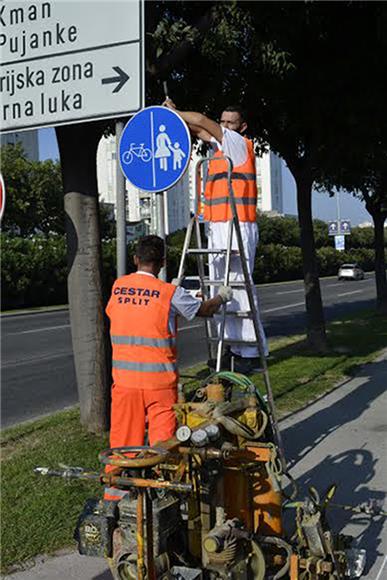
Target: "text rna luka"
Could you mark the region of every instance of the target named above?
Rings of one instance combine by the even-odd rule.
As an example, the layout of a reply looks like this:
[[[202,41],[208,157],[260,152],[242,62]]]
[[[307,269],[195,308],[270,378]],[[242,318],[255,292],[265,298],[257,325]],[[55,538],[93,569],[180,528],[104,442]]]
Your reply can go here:
[[[9,121],[21,119],[25,117],[32,117],[38,115],[48,115],[64,113],[82,109],[83,105],[82,95],[78,93],[71,94],[62,89],[58,95],[54,96],[50,96],[42,91],[39,98],[33,101],[29,100],[21,102],[15,102],[7,104],[1,104],[1,115],[2,121]]]

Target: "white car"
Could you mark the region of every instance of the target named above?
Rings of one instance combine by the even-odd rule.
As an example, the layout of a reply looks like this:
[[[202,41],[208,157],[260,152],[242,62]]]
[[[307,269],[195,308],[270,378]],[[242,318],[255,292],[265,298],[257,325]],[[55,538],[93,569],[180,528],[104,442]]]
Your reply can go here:
[[[201,294],[200,281],[199,277],[195,276],[188,276],[183,278],[181,285],[181,287],[185,288],[194,298],[201,298]]]
[[[364,273],[362,269],[356,264],[344,264],[340,266],[338,273],[338,280],[364,280]]]

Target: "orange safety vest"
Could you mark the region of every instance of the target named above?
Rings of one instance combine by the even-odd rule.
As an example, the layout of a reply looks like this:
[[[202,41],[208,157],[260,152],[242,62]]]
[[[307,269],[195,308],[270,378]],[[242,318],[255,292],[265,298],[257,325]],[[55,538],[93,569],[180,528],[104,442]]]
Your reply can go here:
[[[213,222],[228,221],[232,218],[232,214],[230,205],[227,178],[228,162],[223,159],[216,159],[223,156],[222,151],[218,150],[210,162],[208,172],[204,195],[205,199],[204,220]],[[232,173],[232,183],[237,210],[239,221],[252,222],[256,222],[257,189],[256,180],[255,155],[252,141],[244,137],[247,147],[247,160],[241,165],[234,167]]]
[[[176,358],[176,331],[172,334],[168,325],[172,298],[176,289],[175,286],[148,275],[135,273],[121,277],[114,282],[111,296],[106,309],[106,313],[110,319],[110,332],[113,352],[112,371],[113,379],[115,384],[130,388],[147,389],[160,389],[177,387],[178,376]]]

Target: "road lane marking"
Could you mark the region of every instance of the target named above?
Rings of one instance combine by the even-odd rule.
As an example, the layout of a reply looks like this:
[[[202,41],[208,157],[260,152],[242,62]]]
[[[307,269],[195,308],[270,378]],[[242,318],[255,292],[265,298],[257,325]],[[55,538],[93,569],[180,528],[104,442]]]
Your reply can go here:
[[[10,333],[7,334],[9,335],[13,335],[24,334],[40,332],[59,329],[70,327],[70,323],[65,325],[55,326],[43,328],[29,330],[16,332]]]
[[[277,295],[282,295],[291,293],[304,292],[304,289],[303,288],[299,289],[286,291],[276,292]]]
[[[361,293],[364,291],[362,290],[357,290],[349,292],[348,292],[337,294],[338,298],[339,297],[347,296],[359,293]]]
[[[302,302],[296,303],[291,304],[283,306],[273,308],[264,310],[262,310],[262,313],[268,313],[276,311],[304,305],[305,303],[303,300]]]
[[[66,325],[64,325],[52,327],[49,327],[38,329],[23,331],[18,332],[14,333],[8,333],[8,336],[13,335],[24,334],[33,333],[50,330],[54,330],[64,328],[70,327],[70,324]],[[203,323],[199,323],[194,325],[178,327],[178,330],[181,331],[195,328],[204,327]]]
[[[197,324],[190,325],[179,327],[178,326],[178,331],[186,330],[196,328],[203,327],[204,329],[204,325],[203,323],[199,323]]]
[[[383,563],[375,580],[378,580],[382,578],[382,573],[384,569],[385,565],[387,561],[387,556],[385,556],[384,559]]]
[[[70,357],[73,357],[73,350],[69,350],[51,354],[47,354],[39,355],[28,357],[24,359],[18,359],[10,360],[0,366],[2,370],[7,369],[11,367],[19,367],[32,364],[44,362],[48,362],[52,360]]]

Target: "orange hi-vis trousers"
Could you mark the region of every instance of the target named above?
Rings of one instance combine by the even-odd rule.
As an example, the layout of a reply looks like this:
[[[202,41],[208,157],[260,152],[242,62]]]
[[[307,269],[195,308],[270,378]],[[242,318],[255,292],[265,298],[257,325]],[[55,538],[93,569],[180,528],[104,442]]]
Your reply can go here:
[[[110,433],[110,447],[135,447],[144,445],[146,418],[148,419],[148,437],[150,447],[158,442],[167,440],[174,435],[176,427],[176,418],[172,407],[177,401],[177,388],[155,390],[151,389],[139,389],[125,387],[113,384],[112,391],[111,426]],[[113,487],[107,487],[105,490],[104,499],[114,501],[122,499],[126,492]],[[106,466],[107,473],[112,470],[114,466]]]

